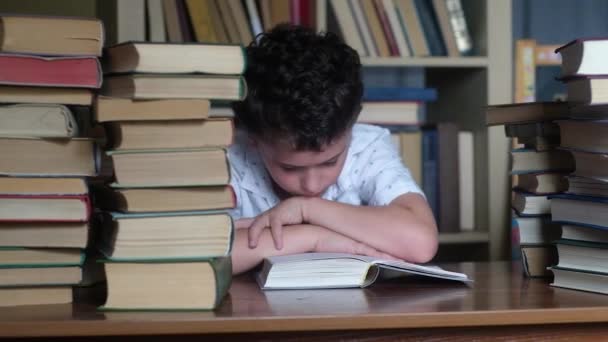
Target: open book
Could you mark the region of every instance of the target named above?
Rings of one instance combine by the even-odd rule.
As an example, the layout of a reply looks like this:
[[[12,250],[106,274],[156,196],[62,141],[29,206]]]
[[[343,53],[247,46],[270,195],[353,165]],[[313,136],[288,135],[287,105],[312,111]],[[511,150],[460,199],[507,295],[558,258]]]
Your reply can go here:
[[[366,256],[350,254],[330,253],[305,253],[291,255],[270,257],[265,259],[262,269],[257,275],[257,281],[262,289],[289,289],[366,287],[375,282],[379,277],[388,278],[410,275],[418,275],[457,281],[467,283],[473,281],[465,274],[447,271],[435,266],[423,266],[409,263],[402,261],[384,260]]]

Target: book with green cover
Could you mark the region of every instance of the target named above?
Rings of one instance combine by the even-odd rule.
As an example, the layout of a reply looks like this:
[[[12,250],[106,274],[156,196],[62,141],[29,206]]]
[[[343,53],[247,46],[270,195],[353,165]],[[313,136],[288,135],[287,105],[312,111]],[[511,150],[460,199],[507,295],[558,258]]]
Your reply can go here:
[[[187,258],[205,258],[229,256],[232,248],[234,236],[234,230],[232,218],[224,211],[185,211],[187,212],[133,213],[126,214],[113,212],[99,217],[101,221],[99,235],[97,239],[97,247],[109,260],[116,261],[147,260],[177,260]]]
[[[108,295],[104,305],[98,308],[101,310],[116,311],[171,311],[194,310],[210,310],[217,307],[228,292],[232,279],[232,266],[230,257],[207,259],[186,259],[179,261],[142,261],[120,262],[104,260],[108,290]]]

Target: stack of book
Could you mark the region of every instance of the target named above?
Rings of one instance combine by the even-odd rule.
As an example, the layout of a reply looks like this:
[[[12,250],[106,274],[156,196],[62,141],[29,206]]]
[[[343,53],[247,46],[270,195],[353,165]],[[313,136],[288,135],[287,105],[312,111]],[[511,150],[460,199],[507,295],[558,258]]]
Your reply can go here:
[[[550,269],[554,274],[554,286],[608,294],[608,181],[608,105],[608,98],[602,84],[606,82],[608,68],[603,61],[608,57],[608,39],[594,39],[592,40],[576,40],[558,49],[562,56],[562,75],[567,83],[567,96],[571,108],[569,119],[557,121],[561,135],[560,148],[570,151],[574,157],[576,167],[575,172],[568,177],[568,188],[566,193],[552,198],[551,209],[553,221],[562,225],[562,236],[556,243],[560,263]]]
[[[108,74],[96,106],[96,119],[106,125],[108,138],[107,153],[113,162],[114,182],[96,192],[96,203],[106,211],[102,216],[98,247],[103,252],[109,295],[102,310],[190,310],[215,308],[226,294],[231,278],[230,256],[233,238],[233,222],[225,210],[235,206],[235,196],[229,185],[230,173],[225,149],[233,140],[233,124],[230,118],[209,118],[210,101],[230,101],[244,98],[246,89],[242,74],[245,66],[244,49],[238,45],[126,43],[107,48],[105,70]]]
[[[0,166],[0,306],[14,305],[64,303],[72,302],[72,286],[83,281],[83,266],[89,233],[88,223],[91,211],[88,189],[85,178],[97,175],[95,142],[89,136],[91,126],[85,125],[95,89],[101,86],[101,71],[98,59],[102,50],[103,30],[101,22],[95,19],[13,16],[0,17],[2,36],[0,47],[0,152],[2,159]]]
[[[566,190],[568,185],[566,177],[574,168],[574,162],[569,152],[559,149],[560,135],[559,127],[552,120],[568,117],[568,107],[566,103],[539,103],[531,103],[491,106],[487,110],[487,120],[490,125],[505,125],[506,135],[514,139],[517,143],[511,152],[512,196],[512,242],[513,254],[515,258],[521,257],[524,271],[527,276],[535,277],[552,275],[546,268],[555,264],[557,260],[553,241],[559,237],[559,227],[551,223],[551,196]]]

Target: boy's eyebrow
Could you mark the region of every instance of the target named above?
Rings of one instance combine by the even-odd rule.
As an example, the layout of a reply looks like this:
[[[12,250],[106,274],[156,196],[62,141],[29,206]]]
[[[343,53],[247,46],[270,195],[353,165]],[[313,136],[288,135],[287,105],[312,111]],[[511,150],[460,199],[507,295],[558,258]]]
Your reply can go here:
[[[348,146],[334,156],[328,159],[313,166],[317,166],[332,162],[337,159],[347,150]],[[291,165],[293,164],[278,163],[283,167],[287,167],[296,168],[307,167],[309,166]]]

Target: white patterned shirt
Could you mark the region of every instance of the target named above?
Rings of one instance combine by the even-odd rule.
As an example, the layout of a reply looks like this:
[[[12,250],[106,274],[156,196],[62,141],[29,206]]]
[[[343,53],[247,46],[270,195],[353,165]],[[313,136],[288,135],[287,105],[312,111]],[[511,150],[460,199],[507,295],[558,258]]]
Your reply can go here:
[[[382,206],[387,205],[400,195],[410,192],[424,195],[411,176],[409,171],[404,165],[387,129],[375,126],[362,124],[355,124],[352,131],[352,136],[345,163],[336,183],[330,186],[322,195],[323,199],[354,205]],[[227,151],[231,169],[231,183],[237,198],[237,206],[229,212],[234,219],[254,217],[275,206],[281,201],[274,191],[271,179],[256,148],[250,145],[245,132],[241,131],[236,133],[235,142]]]

